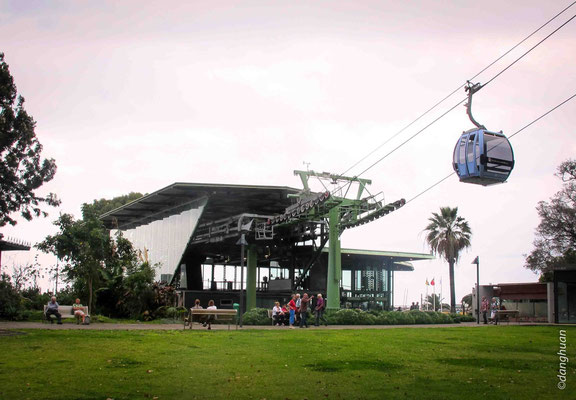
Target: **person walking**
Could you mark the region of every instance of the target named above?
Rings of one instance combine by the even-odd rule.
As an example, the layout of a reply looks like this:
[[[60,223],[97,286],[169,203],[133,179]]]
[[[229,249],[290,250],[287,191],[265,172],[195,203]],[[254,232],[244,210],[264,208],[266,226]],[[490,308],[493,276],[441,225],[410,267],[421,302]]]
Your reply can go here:
[[[485,296],[482,297],[481,310],[483,318],[484,324],[488,324],[487,315],[489,308],[489,303]]]
[[[494,297],[492,298],[491,311],[491,318],[495,326],[496,325],[498,324],[499,314],[498,316],[499,305],[498,300]]]
[[[315,308],[316,317],[315,322],[315,326],[319,326],[319,321],[323,321],[324,325],[327,326],[327,322],[324,316],[325,304],[322,294],[318,293]]]
[[[289,303],[289,319],[290,329],[294,329],[295,315],[297,307],[296,306],[295,297],[297,297],[293,294],[292,293],[291,299]]]
[[[311,300],[314,296],[309,297],[307,293],[304,293],[304,294],[300,302],[300,328],[306,327],[307,328],[309,327],[307,321],[308,310],[308,306]]]

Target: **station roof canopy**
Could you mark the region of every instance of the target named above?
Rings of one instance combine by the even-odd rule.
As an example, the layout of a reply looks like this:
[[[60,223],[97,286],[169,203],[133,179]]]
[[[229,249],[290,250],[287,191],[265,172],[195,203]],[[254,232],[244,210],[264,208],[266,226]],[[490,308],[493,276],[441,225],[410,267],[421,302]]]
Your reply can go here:
[[[528,299],[535,300],[547,300],[547,284],[545,283],[533,282],[535,283],[502,283],[494,286],[494,294],[504,300],[524,300]]]
[[[421,253],[412,253],[388,251],[365,250],[355,249],[346,249],[341,249],[342,259],[342,268],[347,269],[357,265],[382,265],[386,263],[391,263],[392,268],[390,269],[397,271],[413,271],[414,269],[410,261],[414,261],[435,259],[434,255]],[[328,252],[328,249],[324,248],[322,252]]]
[[[140,198],[125,205],[100,216],[106,227],[110,229],[128,229],[176,214],[190,207],[193,203],[208,200],[200,222],[221,220],[228,217],[245,213],[250,213],[262,215],[272,215],[280,213],[292,203],[287,194],[299,193],[299,189],[281,186],[236,185],[226,184],[194,183],[174,183],[164,188]]]
[[[3,251],[26,251],[31,249],[30,244],[23,242],[15,240],[7,239],[0,239],[0,252]]]

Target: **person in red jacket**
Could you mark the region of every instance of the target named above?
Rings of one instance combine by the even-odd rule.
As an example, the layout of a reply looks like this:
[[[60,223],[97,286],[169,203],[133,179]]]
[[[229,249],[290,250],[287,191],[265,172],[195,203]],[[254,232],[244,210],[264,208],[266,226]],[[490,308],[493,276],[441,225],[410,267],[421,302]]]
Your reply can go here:
[[[294,327],[295,315],[297,307],[296,306],[295,300],[295,296],[296,295],[292,294],[292,297],[289,303],[289,317],[290,329],[293,329]]]

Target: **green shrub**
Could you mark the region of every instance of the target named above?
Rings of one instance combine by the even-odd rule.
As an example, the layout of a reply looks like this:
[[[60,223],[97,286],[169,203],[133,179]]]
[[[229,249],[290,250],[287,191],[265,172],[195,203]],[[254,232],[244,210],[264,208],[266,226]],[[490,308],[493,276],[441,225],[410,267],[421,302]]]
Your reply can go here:
[[[379,314],[376,318],[375,324],[380,325],[392,325],[396,324],[396,319],[392,316],[390,312],[385,311],[380,313]]]
[[[376,324],[377,317],[374,314],[365,312],[360,312],[358,318],[358,324],[363,325],[372,325]]]
[[[264,308],[255,308],[243,314],[243,318],[242,321],[244,325],[270,325],[271,321],[268,315],[268,309]]]
[[[79,298],[77,292],[71,288],[67,287],[62,289],[55,295],[57,298],[57,302],[61,305],[74,305],[76,298]],[[51,299],[48,297],[46,301],[43,305],[48,303],[47,302]],[[81,304],[87,305],[88,301],[87,300]],[[81,301],[82,303],[82,298]]]
[[[355,309],[343,309],[330,313],[326,316],[329,324],[345,325],[372,325],[377,324],[378,316],[377,318],[378,312],[373,313],[371,312],[365,312],[361,310]]]
[[[466,322],[475,322],[476,320],[476,318],[474,316],[470,315],[450,314],[450,316],[455,323]]]
[[[24,310],[19,314],[17,315],[15,319],[21,321],[34,321],[36,322],[41,321],[44,319],[44,315],[43,311],[39,310]]]
[[[442,318],[440,317],[441,313],[433,311],[424,311],[425,314],[430,318],[431,324],[438,324],[442,323]]]
[[[92,324],[93,322],[108,323],[113,322],[113,320],[108,317],[101,315],[96,314],[91,316],[90,315]]]
[[[449,324],[454,323],[454,321],[452,317],[448,314],[442,313],[437,313],[439,317],[439,322],[437,323],[444,324]]]
[[[6,274],[2,274],[0,281],[0,319],[4,319],[11,320],[17,319],[23,308],[20,295],[12,285],[9,276]]]
[[[166,310],[166,316],[170,318],[176,318],[179,314],[178,309],[175,307],[168,307]]]
[[[408,312],[399,312],[395,311],[397,312],[391,312],[396,314],[396,318],[397,324],[402,325],[404,325],[415,324],[415,320],[413,316]]]
[[[339,310],[335,310],[331,309],[325,311],[324,316],[329,326],[330,325],[335,325],[337,324],[336,319],[336,315]]]
[[[154,312],[155,319],[156,318],[165,318],[167,315],[167,311],[168,307],[166,306],[159,306]]]
[[[418,310],[412,310],[409,312],[413,317],[416,325],[417,324],[432,324],[433,320],[431,316],[425,312]]]
[[[354,325],[358,324],[359,314],[358,310],[348,309],[341,309],[336,312],[334,316],[334,322],[339,325]]]
[[[40,288],[27,288],[22,290],[20,294],[23,298],[27,300],[24,304],[26,309],[35,310],[43,310],[43,306],[49,302],[51,297],[49,293],[43,293],[45,294],[40,293]]]

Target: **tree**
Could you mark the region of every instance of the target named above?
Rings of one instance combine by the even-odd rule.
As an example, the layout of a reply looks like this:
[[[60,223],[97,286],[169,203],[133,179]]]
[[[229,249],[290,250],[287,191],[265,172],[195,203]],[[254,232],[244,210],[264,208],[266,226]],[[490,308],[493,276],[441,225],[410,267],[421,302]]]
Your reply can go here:
[[[441,301],[445,299],[444,298],[440,299],[440,295],[438,294],[429,294],[425,299],[425,301],[428,305],[428,309],[434,311],[442,311],[444,307],[449,308],[449,307],[450,306],[445,303],[441,303]]]
[[[0,319],[15,319],[20,313],[22,309],[22,304],[20,295],[17,290],[13,286],[10,281],[10,277],[6,274],[1,274],[0,279]]]
[[[441,207],[440,213],[432,213],[432,217],[428,219],[430,222],[425,229],[427,232],[426,241],[432,250],[432,252],[448,262],[449,266],[450,284],[450,294],[451,312],[455,314],[456,299],[455,295],[454,266],[458,260],[461,251],[470,246],[471,230],[467,221],[462,217],[458,215],[458,208]]]
[[[553,196],[549,202],[542,201],[537,204],[537,211],[540,218],[540,222],[536,230],[536,237],[533,243],[534,249],[526,258],[525,267],[541,275],[541,279],[545,280],[554,269],[567,264],[576,264],[576,160],[569,159],[560,164],[555,175],[563,181],[563,188]]]
[[[149,310],[153,303],[155,294],[153,287],[155,272],[148,262],[144,260],[138,261],[138,256],[131,243],[117,232],[111,255],[102,272],[104,279],[104,284],[97,292],[98,304],[105,313],[118,317],[139,317],[143,311]]]
[[[144,196],[140,193],[134,192],[130,192],[129,194],[116,197],[109,199],[103,199],[95,200],[91,203],[83,203],[82,208],[83,218],[85,219],[93,217],[97,218],[106,213]]]
[[[472,308],[472,304],[473,296],[472,293],[468,294],[461,299],[463,312],[464,316],[466,313],[466,307],[467,305],[470,310]]]
[[[24,264],[14,265],[12,268],[12,280],[14,288],[20,293],[30,283],[32,288],[37,288],[38,286],[37,282],[39,278],[43,278],[42,269],[36,264]]]
[[[44,216],[48,214],[40,208],[41,202],[51,206],[56,206],[60,203],[55,194],[51,193],[44,197],[38,195],[37,190],[46,182],[52,180],[56,172],[56,162],[52,159],[41,159],[42,146],[36,136],[35,131],[36,124],[33,118],[24,110],[24,98],[17,95],[17,89],[8,67],[4,60],[4,54],[0,52],[0,194],[0,227],[7,224],[14,225],[18,222],[11,215],[17,212],[27,220],[40,216]]]
[[[62,214],[54,224],[60,228],[57,234],[47,236],[44,241],[36,245],[41,251],[54,254],[64,263],[63,273],[66,279],[85,286],[89,295],[88,305],[92,311],[93,305],[93,297],[95,289],[101,278],[101,271],[112,250],[111,240],[101,221],[95,218],[76,221],[71,214]]]
[[[89,309],[94,310],[94,302],[100,310],[116,316],[135,316],[155,300],[152,285],[155,273],[147,261],[138,262],[138,256],[129,240],[125,239],[119,231],[113,238],[98,217],[106,212],[121,206],[142,196],[139,192],[130,194],[109,200],[105,199],[96,200],[82,205],[83,218],[79,220],[68,214],[61,215],[54,223],[59,229],[58,233],[46,237],[37,247],[44,252],[56,255],[63,265],[62,273],[65,281],[72,283],[76,293],[87,295]]]

